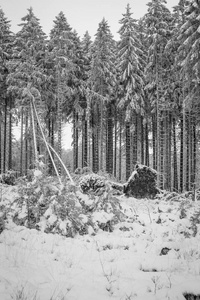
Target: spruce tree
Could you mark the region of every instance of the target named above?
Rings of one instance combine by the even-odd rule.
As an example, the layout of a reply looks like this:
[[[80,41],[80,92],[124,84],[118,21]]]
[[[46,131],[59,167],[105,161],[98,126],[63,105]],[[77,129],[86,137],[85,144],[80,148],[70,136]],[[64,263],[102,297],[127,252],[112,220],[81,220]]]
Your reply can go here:
[[[143,62],[144,57],[143,56],[142,46],[138,37],[138,29],[136,20],[133,19],[130,7],[128,3],[125,13],[120,21],[121,27],[119,31],[120,37],[120,41],[118,47],[118,51],[119,55],[118,59],[119,63],[120,77],[121,84],[123,88],[123,94],[119,103],[119,108],[125,111],[126,131],[126,180],[130,175],[133,165],[137,164],[137,146],[138,140],[137,129],[138,121],[137,114],[142,115],[144,112],[144,85]],[[131,143],[133,146],[133,151],[131,156]],[[131,140],[131,132],[133,132],[132,142]]]
[[[1,93],[0,100],[0,105],[1,111],[0,116],[0,172],[5,172],[7,168],[10,169],[12,168],[12,121],[11,110],[13,105],[13,101],[12,97],[8,95],[7,84],[6,82],[8,77],[8,67],[9,61],[11,57],[12,52],[12,48],[13,36],[10,30],[10,21],[8,21],[2,9],[0,7],[0,89]],[[8,154],[7,156],[7,145],[9,141]],[[1,137],[3,131],[3,140]],[[9,123],[8,120],[8,113],[9,115]],[[1,162],[3,158],[3,163]],[[6,138],[9,136],[9,139]],[[3,143],[3,148],[2,146]]]
[[[24,107],[29,108],[25,111],[28,113],[32,107],[32,101],[36,101],[35,105],[39,108],[40,112],[44,106],[42,102],[42,96],[43,84],[45,80],[45,77],[43,65],[45,52],[46,42],[46,36],[42,30],[40,25],[39,20],[34,14],[32,8],[29,8],[26,16],[22,18],[22,23],[20,24],[21,30],[16,34],[13,46],[14,48],[13,52],[12,59],[9,63],[9,74],[7,79],[8,89],[9,93],[16,99],[16,104],[18,109],[22,111]],[[35,159],[37,160],[38,156],[39,148],[35,146]],[[23,118],[23,113],[21,113],[21,117]],[[29,114],[29,121],[31,117]],[[34,125],[30,121],[30,124]],[[35,130],[37,128],[32,128]],[[38,140],[38,145],[40,143]]]
[[[145,22],[148,45],[148,51],[147,56],[148,58],[146,70],[146,85],[145,89],[147,93],[151,106],[153,135],[153,155],[154,159],[153,163],[153,167],[157,169],[158,173],[158,186],[164,189],[165,183],[165,177],[165,163],[169,157],[169,149],[170,141],[164,137],[164,131],[168,130],[167,128],[163,129],[167,123],[166,119],[169,117],[169,113],[166,89],[166,85],[169,78],[169,68],[170,64],[168,55],[165,50],[167,43],[171,36],[172,24],[172,17],[170,11],[167,9],[165,0],[153,0],[148,3],[148,10],[144,17],[144,22]]]
[[[113,132],[112,115],[109,119],[109,124],[105,129],[104,122],[106,114],[106,103],[107,105],[107,110],[111,113],[110,107],[111,103],[111,99],[112,89],[115,84],[115,67],[114,62],[115,58],[114,47],[115,44],[107,21],[104,18],[100,23],[96,34],[92,49],[92,55],[91,68],[89,82],[94,93],[92,100],[92,112],[93,116],[92,120],[93,146],[93,171],[96,172],[100,169],[101,170],[106,167],[107,172],[112,174],[113,170]],[[104,158],[104,142],[105,136],[104,134],[107,129],[106,149],[109,149],[109,154],[106,150],[106,166],[103,164]]]

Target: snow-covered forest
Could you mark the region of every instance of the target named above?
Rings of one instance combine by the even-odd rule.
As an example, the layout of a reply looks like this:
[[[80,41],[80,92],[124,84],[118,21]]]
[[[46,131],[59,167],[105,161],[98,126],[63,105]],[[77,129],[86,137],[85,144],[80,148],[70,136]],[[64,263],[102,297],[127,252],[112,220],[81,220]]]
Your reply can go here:
[[[81,40],[75,30],[71,28],[64,13],[60,12],[55,18],[53,27],[48,38],[43,31],[33,9],[28,9],[27,15],[23,17],[17,34],[10,33],[10,24],[2,10],[0,11],[1,25],[0,39],[1,47],[1,113],[0,124],[1,128],[0,163],[1,172],[14,169],[20,175],[26,175],[28,170],[33,166],[37,155],[43,155],[50,175],[55,172],[48,154],[35,114],[36,108],[46,140],[62,158],[63,125],[70,122],[73,127],[73,155],[69,155],[65,162],[72,172],[79,167],[89,167],[95,172],[104,171],[123,181],[128,179],[136,163],[141,163],[152,167],[158,171],[160,188],[177,191],[190,190],[195,184],[198,172],[199,78],[199,12],[199,5],[197,1],[180,1],[173,12],[169,11],[164,1],[152,0],[148,5],[148,12],[139,20],[133,19],[130,6],[126,7],[119,22],[120,41],[115,41],[109,28],[109,21],[103,19],[99,25],[93,42],[87,31]],[[21,139],[16,141],[12,130],[16,123],[21,127]],[[58,162],[55,163],[60,175],[62,171]],[[33,130],[34,128],[36,145],[34,146]]]
[[[103,18],[100,22],[94,39],[90,38],[89,29],[81,39],[67,21],[67,15],[61,11],[55,18],[49,36],[45,34],[32,7],[22,19],[17,33],[11,32],[10,22],[0,7],[0,174],[0,300],[100,300],[112,299],[122,300],[143,299],[200,300],[200,201],[199,169],[200,77],[200,2],[196,0],[180,0],[171,13],[164,0],[151,0],[147,5],[147,12],[140,20],[133,19],[132,8],[128,3],[119,22],[119,40],[114,40],[108,21]],[[72,127],[72,150],[64,150],[64,129],[67,123]],[[20,138],[16,138],[15,127],[20,128]]]

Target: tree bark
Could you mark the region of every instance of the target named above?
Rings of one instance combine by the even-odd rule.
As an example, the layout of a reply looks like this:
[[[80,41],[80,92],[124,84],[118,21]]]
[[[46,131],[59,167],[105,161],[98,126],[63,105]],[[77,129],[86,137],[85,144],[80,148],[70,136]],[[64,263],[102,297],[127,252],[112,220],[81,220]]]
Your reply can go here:
[[[176,134],[176,121],[174,117],[173,119],[173,172],[174,170],[173,179],[173,191],[178,192],[178,175],[177,158],[177,151]]]
[[[127,181],[130,176],[131,167],[130,154],[130,122],[127,122],[126,125],[125,129],[126,131],[126,179]]]

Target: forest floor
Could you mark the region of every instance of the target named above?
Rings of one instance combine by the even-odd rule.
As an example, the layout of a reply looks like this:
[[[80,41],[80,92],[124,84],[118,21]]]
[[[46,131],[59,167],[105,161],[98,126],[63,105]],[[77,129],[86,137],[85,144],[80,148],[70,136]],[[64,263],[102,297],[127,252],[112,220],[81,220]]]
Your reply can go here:
[[[159,199],[154,200],[129,198],[123,195],[117,196],[120,202],[131,208],[133,216],[129,220],[115,224],[113,232],[107,232],[100,229],[96,234],[77,235],[73,238],[67,238],[58,234],[47,233],[17,225],[8,217],[5,224],[5,228],[0,235],[0,300],[105,300],[109,299],[126,300],[136,299],[145,300],[159,300],[166,299],[175,300],[191,299],[188,295],[200,295],[200,201],[195,202],[187,199],[180,201],[176,199],[167,200]],[[1,204],[8,207],[12,205],[17,196],[17,187],[2,185]]]

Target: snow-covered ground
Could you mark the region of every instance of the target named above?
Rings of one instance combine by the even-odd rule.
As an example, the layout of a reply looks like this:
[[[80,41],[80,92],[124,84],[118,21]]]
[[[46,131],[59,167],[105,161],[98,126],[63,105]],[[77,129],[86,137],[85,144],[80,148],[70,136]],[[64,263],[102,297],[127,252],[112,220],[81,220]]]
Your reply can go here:
[[[187,200],[181,203],[177,201],[149,200],[139,200],[120,196],[121,203],[133,207],[133,216],[125,222],[117,224],[113,232],[106,232],[99,230],[97,234],[86,235],[69,238],[55,234],[49,234],[14,224],[11,220],[6,222],[6,228],[0,235],[0,300],[51,300],[105,300],[109,299],[128,300],[134,299],[147,300],[160,300],[165,299],[178,300],[185,299],[184,293],[200,294],[200,201],[195,203]],[[9,205],[15,198],[15,188],[3,186],[0,204]]]

